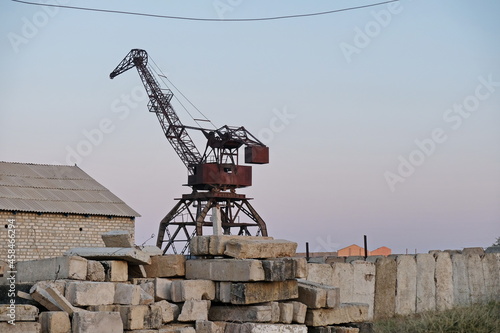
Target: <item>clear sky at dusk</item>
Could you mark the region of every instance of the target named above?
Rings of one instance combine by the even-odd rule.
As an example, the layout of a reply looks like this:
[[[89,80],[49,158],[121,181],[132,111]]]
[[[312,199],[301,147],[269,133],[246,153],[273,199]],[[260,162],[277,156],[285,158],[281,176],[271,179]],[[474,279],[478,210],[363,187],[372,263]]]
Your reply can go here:
[[[368,236],[370,250],[385,245],[397,253],[491,245],[500,235],[500,2],[493,0],[476,1],[456,0],[404,0],[367,8],[324,15],[268,21],[231,22],[227,19],[268,17],[320,12],[377,3],[373,1],[283,1],[214,0],[197,2],[175,1],[102,1],[50,0],[46,3],[174,16],[225,19],[221,22],[187,21],[34,6],[3,0],[0,5],[0,161],[46,164],[76,164],[143,215],[136,220],[136,242],[140,244],[158,231],[159,222],[174,205],[176,199],[186,192],[187,171],[162,133],[156,117],[147,111],[144,88],[135,69],[110,80],[108,75],[132,48],[144,48],[168,77],[215,125],[243,125],[270,146],[270,164],[253,166],[253,187],[240,191],[255,199],[251,202],[266,222],[271,236],[297,241],[301,251],[307,241],[312,251],[334,251],[354,243],[362,246],[363,234]],[[174,107],[185,125],[194,125],[187,113],[174,101]]]

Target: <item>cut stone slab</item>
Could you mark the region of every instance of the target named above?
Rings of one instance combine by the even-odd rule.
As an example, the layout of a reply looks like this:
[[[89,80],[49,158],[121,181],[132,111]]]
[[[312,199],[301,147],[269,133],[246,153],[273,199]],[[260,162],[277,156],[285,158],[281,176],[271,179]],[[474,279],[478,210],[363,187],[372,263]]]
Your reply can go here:
[[[248,259],[244,260],[230,259],[195,259],[186,261],[186,279],[199,279],[217,281],[231,281],[235,282],[258,281],[263,281],[265,278],[265,273],[261,261]]]
[[[146,316],[147,316],[150,308],[146,305],[124,305],[119,307],[119,312],[121,316],[122,325],[125,330],[135,330],[144,329],[144,325]]]
[[[183,322],[188,322],[200,320],[208,320],[208,313],[211,305],[210,301],[206,300],[186,300],[183,305],[181,312],[177,319],[178,321]]]
[[[307,310],[307,306],[304,304],[300,302],[296,301],[290,301],[289,303],[293,305],[293,315],[292,322],[300,324],[304,324]]]
[[[202,256],[207,255],[220,256],[224,255],[226,249],[226,245],[229,241],[252,240],[272,240],[272,237],[250,236],[226,235],[208,235],[206,236],[197,236],[192,238],[190,242],[190,254]]]
[[[397,266],[397,279],[396,288],[395,311],[396,314],[405,315],[416,313],[416,277],[417,273],[416,268],[416,261],[414,255],[399,255],[396,260]]]
[[[0,307],[0,322],[6,322],[14,320],[15,322],[28,321],[33,321],[37,320],[39,312],[38,308],[32,305],[12,304],[2,304]]]
[[[0,332],[13,333],[40,333],[41,331],[41,327],[40,323],[36,322],[18,322],[17,321],[15,325],[12,325],[7,322],[0,322]]]
[[[64,256],[52,258],[29,261],[17,262],[17,278],[16,283],[35,282],[45,280],[72,279],[75,280],[85,280],[87,275],[87,260],[77,256]]]
[[[298,289],[298,284],[296,280],[286,280],[288,281],[276,282],[259,282],[237,283],[230,283],[224,282],[218,283],[217,296],[218,300],[224,303],[239,304],[251,304],[269,302],[283,300],[295,299],[299,296]]]
[[[395,312],[395,305],[397,273],[397,267],[395,258],[391,257],[385,257],[376,261],[375,266],[376,269],[375,280],[374,316],[375,319],[389,318],[393,317]]]
[[[111,247],[81,247],[79,248],[73,248],[67,251],[64,255],[69,255],[78,256],[89,259],[100,260],[124,260],[128,262],[140,265],[145,265],[151,263],[151,257],[144,252],[135,248]]]
[[[45,332],[50,333],[71,333],[71,322],[68,313],[61,311],[51,311],[45,312],[40,313],[40,317],[41,331],[45,333]]]
[[[115,289],[114,283],[108,282],[92,282],[82,281],[80,282],[71,282],[67,284],[66,291],[66,297],[71,304],[75,306],[81,306],[100,305],[113,304],[114,301]]]
[[[212,321],[241,322],[272,322],[272,307],[271,303],[266,305],[235,306],[213,306],[210,308],[208,318]]]
[[[239,240],[231,240],[226,243],[226,249],[224,255],[239,259],[264,258],[270,258],[293,257],[296,253],[297,243],[286,240],[279,240],[281,239],[273,240],[266,239],[252,240],[243,239]]]
[[[163,255],[163,251],[159,248],[156,246],[148,245],[146,246],[141,246],[140,249],[151,256],[159,256]]]
[[[194,326],[190,324],[169,324],[169,325],[162,327],[158,330],[158,333],[196,333]],[[130,332],[133,333],[137,333],[135,332]]]
[[[435,260],[433,255],[429,254],[416,254],[417,276],[416,280],[417,284],[416,289],[417,294],[416,297],[416,312],[418,313],[428,311],[435,311],[436,307],[435,298],[436,298],[435,285]]]
[[[197,319],[195,328],[197,333],[225,333],[226,323],[227,322],[220,321],[216,322],[205,320],[198,320]]]
[[[146,274],[148,278],[161,277],[180,277],[185,275],[185,268],[186,260],[184,255],[179,255],[171,254],[173,255],[153,256],[152,255],[150,265],[145,265],[144,267]]]
[[[368,316],[369,320],[373,319],[374,298],[375,288],[375,275],[376,269],[374,263],[365,261],[353,261],[351,264],[353,273],[352,278],[352,289],[350,298],[346,300],[342,301],[342,286],[336,285],[340,290],[341,295],[340,300],[341,303],[365,303],[369,305],[369,312]]]
[[[368,315],[368,304],[358,303],[341,303],[338,307],[327,309],[308,309],[307,311],[305,323],[308,326],[325,326],[339,324],[358,322],[363,322],[367,321]]]
[[[105,271],[103,265],[98,261],[88,260],[87,263],[87,274],[86,279],[87,281],[104,282],[105,280]]]
[[[103,261],[101,262],[104,268],[105,272],[105,282],[123,282],[128,280],[128,265],[127,261],[119,260],[111,260],[107,261]]]
[[[162,307],[155,304],[150,304],[152,305],[149,305],[148,313],[145,318],[144,327],[147,329],[157,329],[161,327],[163,323],[163,311]]]
[[[239,333],[307,333],[309,332],[307,327],[303,325],[274,324],[254,323],[244,323],[240,324],[234,323],[229,324],[230,332]]]
[[[441,311],[453,308],[454,302],[454,284],[459,275],[455,275],[455,268],[454,264],[451,259],[450,254],[446,252],[440,252],[435,255],[436,261],[435,275],[436,293],[436,310]],[[463,256],[456,254],[459,256],[463,258]],[[455,258],[455,255],[452,256]]]
[[[469,290],[470,296],[470,300],[472,304],[483,303],[487,302],[488,297],[486,296],[486,292],[484,274],[480,254],[464,254],[468,274]]]
[[[130,248],[134,247],[134,243],[130,234],[128,231],[120,230],[114,230],[102,234],[101,236],[104,243],[106,247],[117,248],[121,247],[122,248]]]
[[[154,303],[155,300],[153,296],[152,296],[141,288],[140,289],[140,299],[139,304],[144,305],[148,305]]]
[[[153,304],[161,309],[162,324],[168,323],[174,321],[175,317],[174,316],[174,304],[172,304],[165,300],[161,300],[163,301],[156,302]]]
[[[298,287],[298,292],[299,296],[297,300],[302,303],[307,305],[308,308],[318,309],[319,308],[332,308],[338,306],[340,303],[340,289],[335,287],[330,286],[312,282],[304,280],[299,280]]]
[[[292,258],[281,258],[273,259],[261,260],[265,275],[265,281],[283,281],[298,278],[302,278],[306,276],[307,268],[307,262],[305,258],[299,258],[296,257]]]
[[[134,285],[122,283],[116,283],[115,288],[114,299],[113,304],[128,305],[136,305],[140,304],[141,298],[141,291],[143,291],[141,287],[137,285]]]
[[[282,302],[281,303],[277,303],[279,307],[280,311],[279,322],[281,323],[288,324],[292,323],[293,319],[294,309],[294,305],[290,303],[286,303]]]
[[[210,280],[174,280],[171,284],[171,298],[173,302],[183,302],[187,300],[215,300],[215,283]]]
[[[45,308],[50,311],[62,311],[62,309],[58,306],[56,301],[49,295],[45,288],[42,287],[37,285],[35,285],[31,288],[30,293],[32,298]]]
[[[115,312],[78,312],[73,315],[72,322],[72,333],[123,333],[123,326],[121,318],[119,313]]]
[[[307,276],[306,280],[313,282],[320,283],[333,286],[340,286],[335,284],[333,268],[332,265],[327,264],[309,263],[307,265]]]
[[[46,290],[55,302],[58,307],[69,314],[69,315],[73,315],[75,312],[84,311],[86,311],[85,310],[74,307],[57,289],[50,287]]]

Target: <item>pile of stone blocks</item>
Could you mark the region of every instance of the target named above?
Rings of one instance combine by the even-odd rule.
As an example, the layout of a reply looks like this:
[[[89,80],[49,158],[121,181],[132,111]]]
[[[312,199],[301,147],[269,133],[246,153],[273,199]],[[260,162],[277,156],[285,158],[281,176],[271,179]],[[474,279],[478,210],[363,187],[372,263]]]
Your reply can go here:
[[[31,310],[36,309],[28,322],[31,326],[8,332],[87,333],[195,333],[252,333],[263,332],[300,333],[315,332],[356,333],[361,331],[353,324],[347,327],[346,323],[361,323],[367,320],[368,304],[340,303],[339,288],[317,281],[307,281],[308,265],[305,258],[295,257],[297,243],[265,237],[233,236],[195,236],[190,243],[190,256],[178,255],[163,255],[158,248],[137,248],[130,243],[125,233],[115,232],[103,236],[106,248],[79,248],[68,251],[67,256],[19,263],[17,268],[19,279],[32,284],[28,298],[32,298]],[[22,319],[15,319],[21,325]]]

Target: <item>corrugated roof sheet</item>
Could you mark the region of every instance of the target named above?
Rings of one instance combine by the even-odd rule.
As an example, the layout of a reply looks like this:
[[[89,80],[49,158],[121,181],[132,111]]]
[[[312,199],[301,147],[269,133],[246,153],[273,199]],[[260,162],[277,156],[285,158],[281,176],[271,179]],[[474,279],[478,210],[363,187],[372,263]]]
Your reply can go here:
[[[140,215],[107,189],[87,174],[77,166],[44,165],[4,162],[0,162],[0,210],[22,211],[29,212],[79,214],[136,217]]]

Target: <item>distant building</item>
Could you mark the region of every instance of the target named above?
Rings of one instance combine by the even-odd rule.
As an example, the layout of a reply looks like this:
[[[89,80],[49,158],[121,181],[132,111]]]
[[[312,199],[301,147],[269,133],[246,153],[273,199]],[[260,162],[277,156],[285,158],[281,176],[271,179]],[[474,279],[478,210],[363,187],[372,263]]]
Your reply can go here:
[[[338,250],[338,255],[339,257],[360,256],[365,256],[365,252],[364,248],[354,244],[347,247]],[[374,256],[379,255],[386,256],[390,255],[392,251],[391,250],[390,248],[384,246],[372,251],[368,251],[368,256]]]
[[[20,261],[60,256],[70,248],[88,246],[104,246],[101,236],[102,233],[113,230],[127,230],[134,238],[135,226],[135,217],[141,216],[102,185],[76,166],[42,165],[20,163],[0,162],[0,243],[0,260],[7,261],[9,245],[14,238],[15,260]]]

